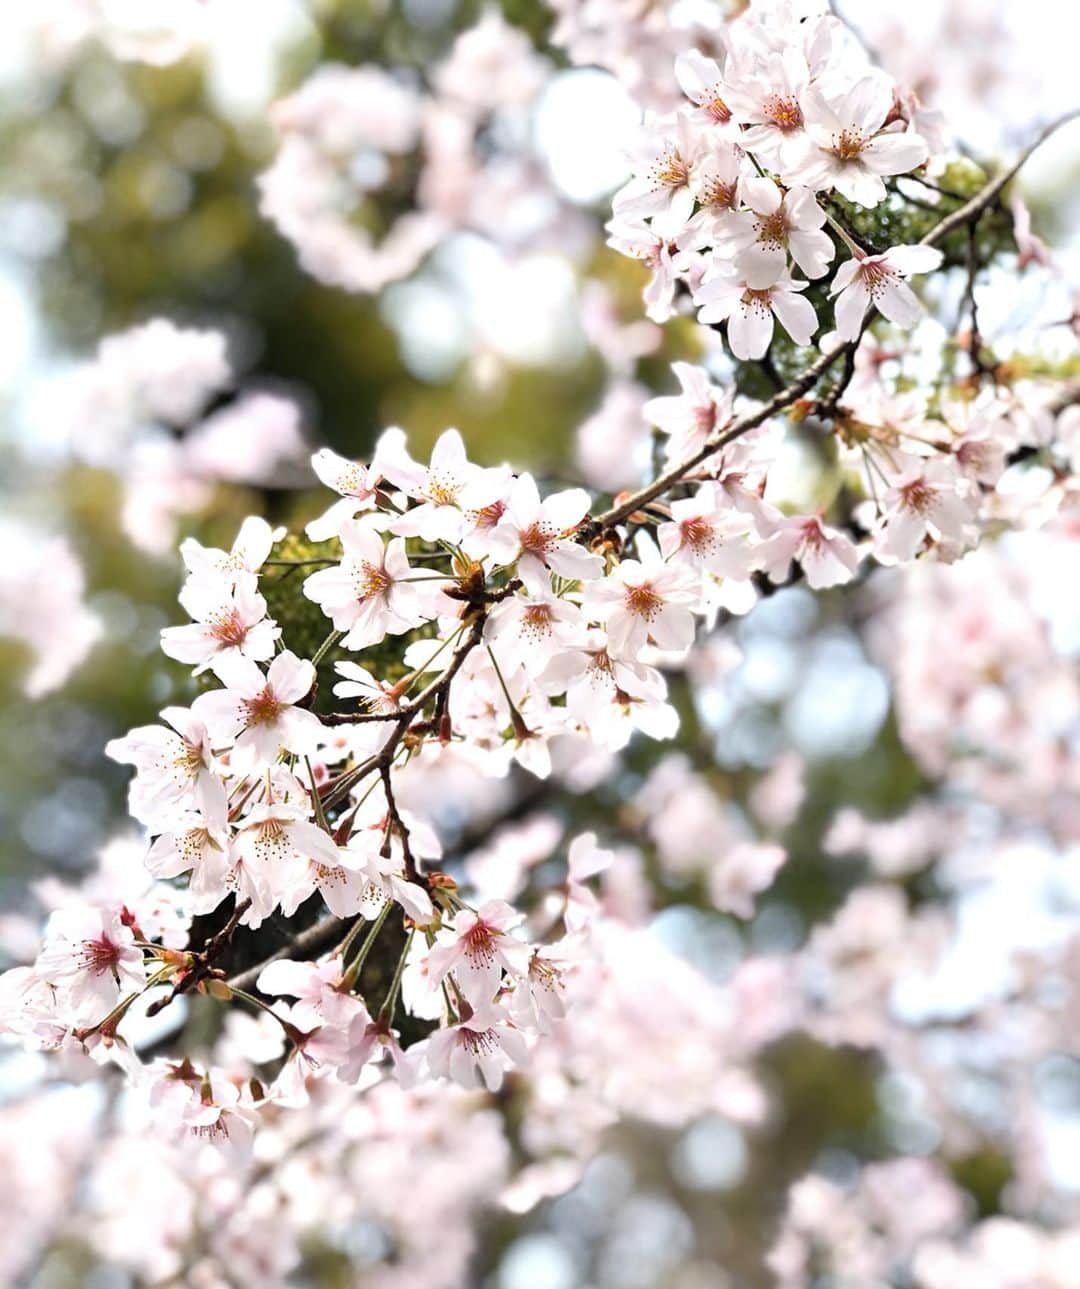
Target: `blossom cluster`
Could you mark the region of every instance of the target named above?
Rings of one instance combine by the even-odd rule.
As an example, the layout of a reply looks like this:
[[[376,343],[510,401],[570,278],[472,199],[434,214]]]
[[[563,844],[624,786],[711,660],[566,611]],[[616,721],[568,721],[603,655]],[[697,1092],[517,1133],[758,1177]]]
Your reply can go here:
[[[457,38],[446,59],[433,69],[429,88],[421,89],[412,74],[370,65],[355,67],[324,63],[295,93],[273,105],[280,146],[270,167],[260,177],[261,211],[296,248],[302,268],[321,281],[354,292],[373,293],[413,272],[427,253],[452,231],[472,230],[513,249],[564,239],[581,224],[581,216],[555,193],[530,140],[530,112],[551,69],[526,36],[492,10]]]
[[[398,428],[385,431],[364,463],[318,450],[310,471],[333,494],[299,539],[250,516],[228,550],[184,541],[183,622],[160,633],[189,698],[107,745],[108,757],[132,770],[128,805],[140,832],[113,840],[78,887],[47,878],[34,891],[49,913],[42,947],[30,918],[0,917],[0,946],[21,964],[0,977],[0,1034],[13,1036],[90,1095],[95,1062],[121,1066],[130,1091],[98,1112],[51,1119],[37,1096],[1,1108],[15,1218],[0,1217],[0,1264],[17,1272],[64,1226],[63,1197],[76,1189],[93,1220],[76,1231],[98,1254],[150,1282],[289,1284],[321,1240],[379,1289],[470,1284],[478,1210],[518,1215],[585,1180],[613,1125],[692,1133],[695,1120],[758,1140],[754,1185],[788,1197],[767,1260],[778,1283],[1073,1285],[1077,1204],[1062,1185],[1061,1103],[1078,1010],[1076,746],[1080,699],[1060,590],[1075,583],[1080,420],[1067,390],[924,330],[906,278],[940,263],[929,245],[862,250],[844,211],[871,207],[939,150],[935,118],[876,69],[820,0],[754,0],[726,26],[673,27],[671,6],[558,0],[554,45],[615,70],[652,107],[633,177],[616,198],[611,243],[649,263],[648,320],[618,320],[605,285],[593,281],[583,326],[611,378],[600,408],[581,429],[578,462],[590,490],[471,460],[454,429],[418,461]],[[281,146],[261,185],[262,207],[316,278],[372,292],[409,272],[450,227],[517,245],[552,230],[560,213],[523,142],[523,109],[539,92],[548,64],[521,32],[488,14],[421,88],[404,73],[326,65],[274,110]],[[171,546],[176,514],[205,507],[213,481],[275,479],[301,448],[294,405],[257,392],[199,421],[234,385],[224,335],[157,321],[110,339],[71,382],[85,455],[129,471],[126,527],[157,551]],[[822,637],[857,630],[892,697],[907,803],[888,819],[844,808],[815,833],[822,793],[798,751],[728,777],[724,683],[741,670],[769,701],[784,650],[754,674],[761,615],[718,631],[784,586],[773,605],[819,606]],[[810,1162],[784,1104],[786,1043],[814,1075],[863,1061],[875,1085],[874,1152],[887,1140],[899,1156],[873,1165],[826,1147]],[[49,595],[28,595],[37,565],[0,578],[0,629],[40,650],[35,690],[57,683],[97,635],[70,550],[56,544]],[[823,381],[779,391],[777,413],[729,380],[719,343],[749,363],[768,355],[777,322],[800,347],[833,322],[843,344],[806,363]],[[702,359],[674,363],[675,390],[659,395],[633,378],[688,298],[696,305]],[[1000,1152],[1010,1165],[997,1216],[981,1220],[946,1165]],[[1046,261],[1014,196],[1019,266]],[[779,876],[828,888],[799,908],[771,888]],[[794,451],[814,456],[814,488],[790,489]],[[605,817],[587,832],[577,804],[595,788]],[[704,1258],[687,1273],[709,1284],[728,1273]],[[952,381],[961,350],[973,374]]]
[[[203,510],[213,498],[215,486],[223,482],[257,487],[283,478],[302,461],[306,448],[301,409],[294,398],[279,390],[239,385],[227,334],[215,328],[178,326],[167,318],[158,317],[102,339],[93,358],[75,365],[45,392],[46,410],[56,431],[68,441],[74,454],[92,465],[114,469],[125,482],[122,524],[133,543],[152,554],[163,555],[174,549],[179,518]]]
[[[552,773],[552,745],[566,736],[618,751],[636,730],[665,739],[678,728],[661,666],[677,665],[694,643],[695,621],[755,595],[752,576],[784,580],[796,559],[812,587],[852,578],[860,553],[852,539],[814,517],[787,518],[764,498],[772,430],[750,434],[720,455],[713,476],[657,514],[624,546],[604,530],[589,539],[589,493],[570,488],[543,496],[531,475],[470,463],[456,430],[441,435],[426,465],[410,456],[400,429],[384,433],[367,465],[320,450],[312,466],[338,498],[306,530],[327,555],[300,561],[302,592],[327,617],[330,635],[312,660],[289,650],[261,590],[291,561],[271,558],[281,533],[249,517],[229,551],[182,543],[187,579],[179,597],[192,622],[162,631],[163,652],[216,682],[185,708],[165,708],[162,725],[137,729],[106,748],[111,758],[134,766],[130,811],[152,837],[146,868],[162,884],[188,876],[180,921],[210,914],[232,896],[238,926],[256,928],[273,915],[291,916],[316,894],[334,916],[356,920],[337,952],[321,962],[271,961],[255,981],[261,994],[296,1000],[274,1012],[293,1048],[267,1097],[283,1104],[303,1103],[308,1078],[333,1071],[350,1083],[387,1052],[407,1083],[424,1074],[498,1086],[506,1066],[527,1061],[527,1042],[563,1013],[563,976],[579,954],[593,904],[586,882],[611,858],[585,839],[570,848],[562,937],[531,943],[519,931],[523,916],[500,897],[468,905],[453,881],[431,870],[442,851],[430,818],[395,799],[394,773],[455,743],[484,777],[503,777],[514,762],[540,778]],[[181,989],[185,980],[230,995],[167,917],[121,905],[55,912],[36,963],[5,976],[7,1025],[50,1047],[72,1042],[134,1061],[117,1029],[135,1000],[154,987]],[[710,877],[718,906],[746,917],[784,859],[783,850],[735,833]],[[651,405],[682,455],[731,417],[730,401],[696,368],[679,371],[686,393]],[[180,1101],[192,1124],[222,1125],[251,1111],[233,1085],[159,1066],[153,1097]],[[395,906],[409,931],[393,985],[378,1009],[354,991],[366,952]],[[316,714],[317,667],[334,657],[333,692],[347,711]],[[404,1051],[393,1023],[397,1006],[438,1028]],[[667,851],[663,780],[645,790],[662,855]],[[678,865],[691,789],[680,787],[671,861]],[[882,530],[886,540],[914,522],[900,500]],[[371,937],[350,961],[347,953],[366,920]],[[390,643],[393,664],[362,665]],[[710,817],[706,828],[715,839],[728,826]],[[894,557],[915,553],[926,531]]]
[[[828,294],[835,296],[835,331],[844,341],[858,340],[871,305],[894,323],[910,327],[919,317],[919,302],[904,279],[939,267],[942,253],[929,246],[898,246],[870,255],[829,211],[833,193],[860,207],[873,208],[887,198],[886,178],[911,174],[926,164],[931,154],[914,107],[901,101],[892,78],[874,66],[823,2],[807,6],[755,4],[725,28],[720,57],[711,58],[694,49],[679,55],[674,71],[686,100],[676,111],[648,117],[633,156],[633,178],[614,196],[611,245],[645,262],[652,273],[646,294],[649,316],[661,322],[675,313],[677,289],[690,293],[702,324],[724,324],[732,355],[743,360],[761,359],[768,353],[777,321],[797,346],[809,346],[821,320],[804,293],[809,282],[828,276],[838,243],[825,229],[827,221],[850,255],[834,272]]]

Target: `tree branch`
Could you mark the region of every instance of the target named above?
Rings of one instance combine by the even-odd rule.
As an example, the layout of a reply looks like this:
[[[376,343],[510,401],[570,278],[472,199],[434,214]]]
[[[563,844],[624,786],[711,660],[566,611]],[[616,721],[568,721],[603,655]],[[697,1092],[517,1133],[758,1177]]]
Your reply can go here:
[[[1015,176],[1035,151],[1061,127],[1080,116],[1080,109],[1074,109],[1045,127],[1029,146],[1025,148],[1013,164],[987,184],[966,203],[940,221],[921,240],[921,244],[934,245],[959,227],[976,219],[997,197],[1002,190]]]
[[[229,988],[246,989],[252,988],[265,967],[286,957],[306,957],[320,950],[343,932],[347,924],[345,920],[333,915],[329,915],[297,935],[261,962],[226,980]]]

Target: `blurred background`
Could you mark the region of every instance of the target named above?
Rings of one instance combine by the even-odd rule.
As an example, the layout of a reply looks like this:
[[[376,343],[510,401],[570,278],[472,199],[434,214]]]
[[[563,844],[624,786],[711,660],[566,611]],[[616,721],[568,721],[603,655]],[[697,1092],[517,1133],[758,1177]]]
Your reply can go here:
[[[325,507],[306,462],[318,445],[363,460],[383,426],[403,425],[418,459],[447,425],[460,427],[472,457],[611,492],[635,482],[653,449],[639,416],[643,400],[673,389],[672,360],[724,363],[688,320],[657,327],[642,319],[640,267],[605,248],[602,228],[639,113],[627,67],[642,50],[609,47],[573,4],[510,0],[500,9],[452,0],[218,0],[161,6],[160,21],[100,20],[93,4],[4,5],[0,22],[0,424],[0,955],[29,952],[45,893],[78,880],[107,852],[128,863],[140,844],[125,811],[126,770],[103,759],[103,744],[191,695],[189,676],[158,651],[159,629],[180,620],[178,541],[187,535],[227,548],[243,515],[259,512],[296,530]],[[901,735],[896,680],[866,624],[881,603],[791,588],[734,617],[671,691],[683,723],[675,744],[636,742],[622,763],[528,787],[529,807],[572,831],[593,826],[634,856],[622,895],[667,950],[719,985],[749,956],[793,952],[868,879],[890,881],[916,905],[942,896],[940,818],[927,854],[905,829],[888,873],[864,821],[895,819],[925,792],[934,775]],[[782,1112],[752,1131],[713,1111],[680,1125],[627,1114],[574,1189],[523,1214],[484,1214],[469,1283],[519,1289],[769,1284],[760,1264],[790,1183],[814,1166],[842,1179],[861,1161],[938,1151],[941,1128],[918,1081],[889,1070],[875,1050],[800,1034],[774,1044],[762,1064]],[[381,209],[355,214],[363,233],[420,200],[426,207],[414,267],[370,291],[343,288],[340,266],[305,272],[278,192],[259,182],[279,153],[269,105],[296,90],[321,62],[389,68],[415,94],[446,90],[456,36],[484,19],[522,32],[516,64],[499,44],[501,85],[478,87],[460,142],[452,120],[427,118],[382,183]],[[897,77],[916,85],[977,162],[994,158],[1073,103],[1076,15],[1055,0],[991,4],[846,0],[837,5]],[[956,1009],[979,997],[1004,937],[1022,944],[1054,885],[1062,917],[1080,882],[1029,863],[971,912],[969,937],[949,986]],[[783,841],[791,857],[748,921],[718,909],[708,887],[706,856],[749,818]],[[1025,170],[1023,188],[1037,233],[1074,267],[1080,154],[1076,129],[1063,131]],[[994,1127],[1001,1113],[984,1073],[971,1075],[978,1126],[947,1160],[981,1217],[1005,1208],[1014,1166]],[[101,339],[157,319],[227,337],[224,354],[153,337],[174,396],[158,407],[133,394],[121,354],[99,350]],[[134,1284],[131,1272],[72,1240],[18,1272],[33,1286]],[[1080,1064],[1063,1052],[1031,1072],[1064,1143],[1080,1144]],[[1073,315],[1066,282],[1043,278],[986,300],[988,320],[1025,310],[1062,323]],[[359,1226],[346,1240],[350,1271],[307,1268],[299,1283],[362,1284],[366,1237]],[[1080,646],[1075,604],[1038,602],[1064,661]],[[664,7],[674,33],[716,29],[723,7],[693,0]],[[29,1058],[0,1056],[0,1104],[19,1101],[41,1072]],[[1080,1191],[1076,1150],[1058,1148],[1049,1174],[1067,1209]],[[790,460],[792,495],[814,498],[816,466],[794,447]],[[13,1209],[0,1240],[20,1239]],[[463,69],[484,68],[483,50],[470,51]],[[1065,362],[1072,336],[1049,340]]]

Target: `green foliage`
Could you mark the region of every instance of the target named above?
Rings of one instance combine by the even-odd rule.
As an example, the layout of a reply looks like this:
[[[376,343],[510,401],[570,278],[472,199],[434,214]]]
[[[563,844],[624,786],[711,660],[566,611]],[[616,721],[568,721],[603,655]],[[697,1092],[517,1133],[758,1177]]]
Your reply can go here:
[[[1009,1157],[989,1144],[977,1151],[953,1161],[950,1170],[955,1181],[975,1199],[979,1220],[1001,1213],[1002,1192],[1012,1179],[1012,1166]]]
[[[282,629],[282,645],[304,659],[313,657],[331,630],[332,624],[319,605],[303,594],[303,582],[313,573],[326,566],[322,561],[333,562],[341,559],[341,548],[338,540],[316,543],[299,534],[290,533],[274,546],[271,556],[272,565],[265,569],[260,579],[260,590],[267,602],[268,615],[279,623]]]

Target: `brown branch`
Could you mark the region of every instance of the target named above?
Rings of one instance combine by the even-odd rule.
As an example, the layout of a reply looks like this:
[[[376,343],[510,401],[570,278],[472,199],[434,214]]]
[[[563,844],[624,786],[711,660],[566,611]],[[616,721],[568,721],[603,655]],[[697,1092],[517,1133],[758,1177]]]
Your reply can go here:
[[[261,962],[230,978],[226,982],[231,988],[250,989],[255,983],[265,967],[284,958],[304,958],[320,950],[343,932],[347,925],[346,921],[334,915],[328,915],[304,931],[299,933],[288,942]]]
[[[685,461],[671,468],[621,502],[587,521],[579,531],[579,537],[588,543],[605,529],[619,524],[647,503],[662,495],[685,478],[690,471],[734,440],[789,406],[811,390],[821,376],[839,359],[857,348],[857,341],[842,344],[821,355],[804,372],[755,411],[737,418],[707,441],[703,448]],[[942,219],[921,239],[920,244],[934,246],[956,228],[977,220],[1036,150],[1060,127],[1080,115],[1080,109],[1076,109],[1047,126],[1008,169],[985,185],[983,189],[958,209]],[[867,323],[873,317],[872,310],[867,316]]]
[[[386,801],[388,815],[387,834],[384,846],[386,853],[385,857],[389,857],[393,836],[395,832],[401,844],[404,869],[408,880],[419,883],[423,880],[418,870],[411,850],[409,830],[399,812],[393,790],[390,764],[380,765],[380,773]]]
[[[1020,154],[1014,163],[1003,172],[989,182],[966,203],[940,221],[921,240],[921,244],[934,245],[959,227],[974,220],[988,208],[1004,188],[1015,176],[1035,151],[1054,133],[1064,125],[1080,116],[1080,108],[1073,110],[1046,126],[1033,141]]]
[[[588,521],[579,532],[587,540],[599,534],[603,529],[619,523],[648,502],[660,496],[681,481],[691,470],[735,439],[764,422],[777,412],[789,406],[810,390],[820,377],[847,349],[849,345],[840,345],[822,355],[798,377],[756,410],[732,421],[720,432],[708,440],[704,447],[690,458],[666,471],[649,484],[622,502]]]
[[[192,992],[205,981],[220,977],[225,974],[214,967],[214,962],[228,945],[242,918],[252,904],[250,897],[236,902],[233,911],[225,925],[205,943],[200,951],[191,953],[191,965],[178,979],[169,993],[149,1006],[146,1013],[148,1017],[156,1016],[173,1002],[178,996]]]

